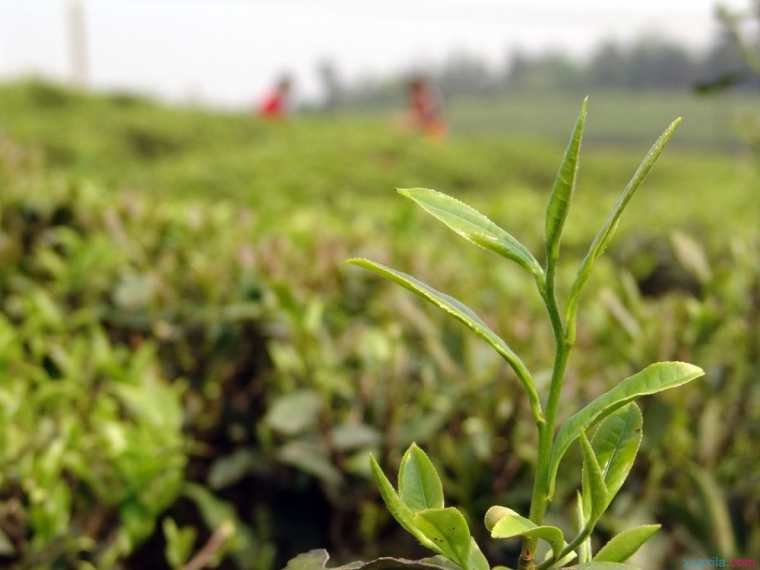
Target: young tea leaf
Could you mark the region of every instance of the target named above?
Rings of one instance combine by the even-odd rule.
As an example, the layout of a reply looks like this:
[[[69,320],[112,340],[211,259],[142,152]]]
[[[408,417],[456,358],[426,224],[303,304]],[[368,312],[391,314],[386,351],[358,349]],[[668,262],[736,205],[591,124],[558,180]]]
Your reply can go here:
[[[490,329],[482,319],[471,309],[456,299],[431,287],[423,282],[405,273],[366,259],[351,259],[347,262],[372,271],[388,279],[397,283],[435,305],[464,324],[496,350],[514,369],[526,390],[535,418],[542,418],[541,407],[535,385],[524,363],[512,350],[503,339]]]
[[[576,184],[581,146],[586,122],[588,98],[584,98],[574,130],[568,143],[562,163],[556,176],[551,196],[547,207],[545,227],[547,260],[548,264],[554,264],[559,256],[560,242],[563,229],[568,213],[572,197]]]
[[[405,453],[400,464],[398,479],[399,497],[413,512],[429,509],[444,508],[444,499],[441,481],[434,466],[425,452],[413,443]]]
[[[562,530],[555,526],[543,525],[537,525],[532,521],[505,507],[495,506],[489,509],[485,516],[486,526],[491,532],[491,537],[499,539],[506,539],[518,536],[539,538],[549,543],[555,556],[559,555],[565,544]]]
[[[585,432],[581,430],[580,435],[581,448],[583,453],[583,472],[582,476],[583,484],[583,496],[589,498],[590,508],[588,512],[584,504],[584,512],[587,512],[588,520],[587,524],[594,526],[606,509],[608,502],[608,495],[606,486],[603,478],[602,471],[597,458]]]
[[[643,436],[642,429],[643,418],[640,410],[636,402],[631,402],[618,410],[601,422],[592,440],[592,446],[601,467],[608,494],[608,501],[612,501],[624,483],[634,463]]]
[[[649,365],[641,371],[625,379],[610,390],[597,398],[566,420],[556,435],[551,452],[548,473],[548,481],[549,496],[553,494],[556,476],[559,464],[570,445],[579,437],[582,431],[586,430],[618,409],[638,397],[653,394],[685,384],[704,375],[703,370],[696,366],[681,362],[660,362]]]
[[[648,175],[667,144],[682,121],[680,116],[667,128],[650,149],[631,179],[627,184],[604,224],[594,237],[588,251],[583,260],[570,291],[566,311],[566,321],[568,325],[568,339],[574,340],[577,306],[582,289],[590,277],[590,273],[595,262],[605,251],[616,229],[623,211],[631,199]]]
[[[501,228],[484,215],[468,205],[452,197],[432,189],[418,188],[411,189],[398,189],[400,194],[412,200],[429,213],[465,239],[481,247],[492,251],[517,263],[536,276],[541,276],[543,271],[539,263],[525,246],[510,234]]]
[[[593,560],[601,562],[603,561],[612,562],[625,562],[629,558],[653,535],[660,529],[661,525],[657,524],[645,525],[625,530],[614,537],[599,550]]]
[[[442,553],[441,549],[431,540],[426,537],[420,530],[418,530],[414,521],[414,514],[404,502],[399,497],[397,493],[377,462],[375,458],[371,454],[370,459],[371,468],[381,496],[389,512],[404,529],[415,537],[424,546],[438,553]]]
[[[424,510],[415,514],[413,519],[415,527],[429,540],[433,542],[441,553],[467,570],[470,557],[471,538],[467,523],[461,512],[457,508],[449,507],[450,508]]]

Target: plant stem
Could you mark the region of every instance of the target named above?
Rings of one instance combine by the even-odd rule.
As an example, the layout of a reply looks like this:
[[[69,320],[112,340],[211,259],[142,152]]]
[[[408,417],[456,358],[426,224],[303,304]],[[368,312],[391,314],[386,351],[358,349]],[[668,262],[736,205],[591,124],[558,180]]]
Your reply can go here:
[[[545,423],[539,426],[539,444],[537,465],[532,494],[529,518],[538,526],[542,523],[549,500],[548,493],[549,484],[548,477],[548,466],[556,420],[557,410],[564,376],[571,345],[566,339],[555,293],[555,264],[550,260],[547,266],[545,286],[540,289],[550,319],[555,342],[555,355],[549,394],[545,411]],[[523,541],[518,570],[536,570],[535,554],[537,545],[537,538],[527,537]]]

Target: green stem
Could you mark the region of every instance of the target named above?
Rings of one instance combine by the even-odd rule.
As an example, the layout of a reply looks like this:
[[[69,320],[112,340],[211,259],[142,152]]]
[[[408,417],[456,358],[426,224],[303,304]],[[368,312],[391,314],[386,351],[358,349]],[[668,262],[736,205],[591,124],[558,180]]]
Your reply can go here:
[[[542,523],[549,502],[548,491],[549,487],[548,476],[548,469],[557,411],[564,376],[571,345],[566,339],[555,293],[555,264],[550,261],[547,265],[545,287],[539,287],[548,312],[555,340],[555,356],[549,394],[545,411],[545,423],[539,426],[539,444],[537,468],[533,487],[529,517],[537,526]],[[518,570],[536,570],[535,554],[538,539],[534,537],[526,537],[523,541]]]

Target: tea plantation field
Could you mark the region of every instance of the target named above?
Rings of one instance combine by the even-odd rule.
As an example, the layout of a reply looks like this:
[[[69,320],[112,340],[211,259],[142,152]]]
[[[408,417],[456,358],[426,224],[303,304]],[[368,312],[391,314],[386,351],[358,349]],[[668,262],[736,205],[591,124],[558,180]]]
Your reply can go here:
[[[527,117],[544,117],[531,137],[523,126],[503,131],[461,127],[448,141],[430,142],[398,129],[390,118],[310,115],[273,125],[248,116],[163,105],[127,94],[81,95],[35,81],[0,86],[0,563],[15,568],[183,568],[211,540],[223,545],[214,555],[221,569],[279,570],[290,555],[312,548],[328,547],[336,562],[385,554],[416,556],[424,554],[385,512],[369,475],[368,454],[373,452],[388,471],[395,471],[402,452],[413,440],[429,451],[443,475],[449,501],[464,509],[478,533],[486,506],[499,502],[527,511],[535,439],[517,379],[485,344],[404,292],[343,262],[362,255],[410,272],[473,306],[528,362],[540,383],[549,381],[553,340],[529,276],[453,236],[395,193],[395,187],[429,186],[468,200],[524,242],[540,260],[545,203],[567,138],[546,127],[548,115],[561,133],[569,133],[578,105],[557,106],[537,98]],[[561,416],[653,360],[686,360],[705,368],[706,377],[679,391],[641,400],[645,419],[641,459],[596,533],[602,538],[634,523],[663,522],[663,530],[636,556],[644,569],[677,568],[683,558],[760,557],[760,206],[758,162],[733,136],[710,133],[702,113],[665,154],[630,207],[584,298]],[[641,131],[617,131],[611,99],[602,94],[598,125],[592,98],[579,187],[565,234],[559,288],[568,286],[592,236],[649,145],[672,117]],[[574,488],[561,480],[550,522],[572,528]],[[483,542],[494,561],[518,552],[518,542]],[[574,448],[561,469],[576,470],[581,455]],[[470,103],[467,121],[484,121],[484,110]]]

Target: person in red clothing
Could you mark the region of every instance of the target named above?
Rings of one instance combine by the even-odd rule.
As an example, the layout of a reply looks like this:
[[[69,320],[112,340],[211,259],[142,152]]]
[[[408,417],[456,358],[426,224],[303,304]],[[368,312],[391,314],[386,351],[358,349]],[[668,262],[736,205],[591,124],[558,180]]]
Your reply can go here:
[[[292,80],[289,75],[284,75],[278,81],[274,88],[264,99],[259,106],[257,114],[261,117],[266,119],[275,120],[283,119],[288,113],[290,95],[292,88]]]
[[[408,83],[409,110],[408,121],[413,128],[433,138],[439,139],[444,137],[447,131],[445,121],[443,120],[440,100],[428,81],[423,76],[415,76]]]

